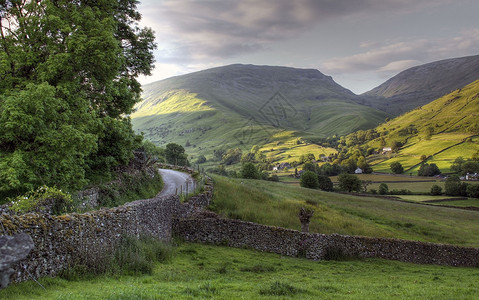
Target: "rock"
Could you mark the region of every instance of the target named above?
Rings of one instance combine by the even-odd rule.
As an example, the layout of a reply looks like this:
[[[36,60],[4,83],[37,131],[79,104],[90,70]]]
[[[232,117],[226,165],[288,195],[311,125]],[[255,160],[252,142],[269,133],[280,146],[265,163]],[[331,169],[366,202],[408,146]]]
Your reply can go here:
[[[13,236],[5,236],[7,235],[0,236],[0,288],[4,288],[9,284],[10,275],[14,272],[11,266],[25,258],[34,247],[33,239],[28,235],[24,233],[20,233]]]

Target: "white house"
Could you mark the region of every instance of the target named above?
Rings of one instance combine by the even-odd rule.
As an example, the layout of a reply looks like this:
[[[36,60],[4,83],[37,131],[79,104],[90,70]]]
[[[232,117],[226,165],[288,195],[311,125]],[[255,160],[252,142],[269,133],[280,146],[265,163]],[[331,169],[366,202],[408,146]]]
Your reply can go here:
[[[362,169],[358,167],[355,171],[355,174],[362,174],[363,172],[363,170]]]

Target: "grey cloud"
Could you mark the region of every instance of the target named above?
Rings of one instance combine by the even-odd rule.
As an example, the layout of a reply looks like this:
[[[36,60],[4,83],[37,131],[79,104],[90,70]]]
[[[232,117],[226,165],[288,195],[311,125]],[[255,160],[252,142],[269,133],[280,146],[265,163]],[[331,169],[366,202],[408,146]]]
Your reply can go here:
[[[346,57],[341,57],[332,59],[323,63],[321,69],[328,73],[335,74],[357,72],[378,71],[388,73],[386,74],[396,73],[413,66],[446,58],[465,56],[479,53],[479,29],[475,29],[464,32],[459,36],[448,39],[424,40],[415,40],[396,43],[382,46],[366,52]]]
[[[429,0],[425,1],[409,0],[294,0],[196,0],[169,0],[158,2],[151,0],[144,4],[143,15],[156,32],[159,39],[169,41],[174,45],[170,55],[159,57],[160,61],[165,60],[173,62],[195,61],[206,58],[228,58],[240,54],[253,52],[267,47],[273,42],[294,37],[328,19],[345,17],[353,15],[364,15],[386,11],[392,13],[441,3],[448,0]]]

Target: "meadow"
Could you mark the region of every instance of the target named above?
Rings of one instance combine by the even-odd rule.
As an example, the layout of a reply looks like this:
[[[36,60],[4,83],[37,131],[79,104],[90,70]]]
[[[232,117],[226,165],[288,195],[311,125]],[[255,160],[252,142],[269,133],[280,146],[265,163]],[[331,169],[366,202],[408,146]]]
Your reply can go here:
[[[284,257],[276,254],[264,253],[252,250],[180,242],[175,249],[175,254],[168,262],[156,264],[151,275],[134,275],[98,276],[75,280],[68,280],[60,278],[42,278],[38,281],[44,286],[45,290],[32,281],[12,285],[0,291],[1,299],[133,299],[475,299],[479,293],[477,282],[478,270],[474,268],[467,268],[421,265],[375,259],[332,261],[312,261],[300,258]]]
[[[212,210],[227,217],[299,230],[300,224],[297,214],[301,207],[306,207],[315,210],[310,226],[310,231],[328,234],[334,233],[378,237],[397,238],[467,246],[479,247],[479,224],[477,220],[479,212],[433,206],[426,206],[374,197],[367,197],[321,191],[303,188],[294,185],[256,180],[235,179],[218,176],[214,176],[215,186],[215,193],[211,207]]]

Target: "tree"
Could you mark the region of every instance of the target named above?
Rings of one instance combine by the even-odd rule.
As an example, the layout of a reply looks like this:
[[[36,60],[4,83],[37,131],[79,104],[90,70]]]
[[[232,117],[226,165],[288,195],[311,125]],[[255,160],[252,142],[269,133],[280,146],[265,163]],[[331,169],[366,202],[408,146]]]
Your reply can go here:
[[[472,156],[472,160],[477,161],[479,161],[479,150],[475,152]]]
[[[168,143],[166,147],[165,154],[165,158],[167,163],[175,165],[186,166],[187,164],[187,155],[185,154],[185,150],[182,146],[175,143]]]
[[[385,183],[381,183],[379,186],[379,194],[384,195],[385,195],[389,193],[389,189],[387,184]]]
[[[461,156],[456,158],[450,168],[451,168],[451,170],[458,174],[461,174],[462,172],[462,166],[465,161],[463,157],[462,158]]]
[[[479,198],[479,184],[469,184],[466,189],[467,195],[468,197],[475,198]]]
[[[431,188],[430,194],[433,195],[441,195],[442,193],[442,187],[441,187],[437,185],[433,185]]]
[[[418,171],[418,176],[432,176],[441,174],[441,172],[437,166],[436,164],[429,164],[425,163],[421,165]]]
[[[339,184],[339,188],[348,192],[357,191],[355,192],[360,192],[362,188],[362,183],[358,176],[350,174],[340,174],[338,178]]]
[[[242,153],[241,149],[237,148],[235,149],[228,149],[222,158],[224,164],[227,165],[231,165],[237,163],[241,161]]]
[[[308,162],[304,163],[303,167],[303,171],[307,171],[316,172],[316,170],[317,166],[316,166],[311,162]]]
[[[471,161],[464,162],[462,165],[462,172],[461,172],[463,175],[469,173],[475,173],[479,172],[479,161],[475,161],[471,160]]]
[[[318,188],[324,191],[333,191],[333,183],[329,177],[324,175],[318,175]]]
[[[247,179],[260,179],[260,174],[254,164],[250,162],[246,162],[248,163],[243,164],[241,171],[241,177]]]
[[[306,171],[301,174],[300,182],[300,186],[302,187],[314,189],[317,189],[319,185],[318,181],[318,177],[317,174],[311,171]]]
[[[451,196],[466,196],[467,194],[467,184],[461,182],[459,177],[455,175],[448,177],[445,182],[445,194]]]
[[[144,141],[143,139],[141,150],[145,151],[146,159],[146,164],[149,165],[156,162],[165,162],[165,149],[159,147],[150,141],[145,139]]]
[[[196,164],[201,164],[206,162],[207,160],[205,156],[204,155],[200,155],[200,157],[199,155],[196,161]]]
[[[396,174],[402,174],[404,171],[403,167],[400,162],[394,162],[390,164],[390,168],[393,173]]]
[[[132,111],[134,104],[140,100],[141,87],[136,78],[142,74],[149,75],[153,67],[154,36],[152,30],[139,28],[138,23],[141,17],[136,8],[137,0],[74,1],[60,0],[39,1],[0,1],[0,105],[0,165],[0,192],[17,193],[46,184],[68,189],[80,189],[95,173],[110,176],[115,167],[129,162],[133,156],[133,150],[141,146],[141,137],[134,135],[128,116]]]

